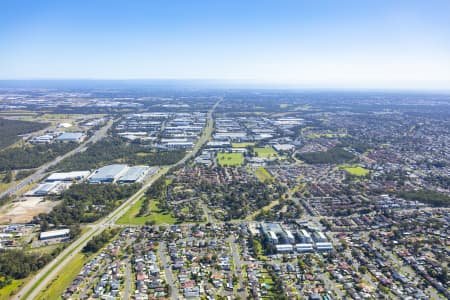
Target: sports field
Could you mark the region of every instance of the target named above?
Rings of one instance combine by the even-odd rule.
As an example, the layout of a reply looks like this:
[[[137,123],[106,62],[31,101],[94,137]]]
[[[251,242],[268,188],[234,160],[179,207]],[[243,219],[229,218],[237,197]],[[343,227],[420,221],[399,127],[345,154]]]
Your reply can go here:
[[[348,172],[350,174],[356,176],[364,176],[368,174],[369,172],[370,171],[366,169],[358,166],[354,167],[355,166],[342,166],[341,168]]]
[[[218,153],[217,156],[217,160],[220,166],[238,166],[243,165],[244,161],[244,157],[242,153]]]
[[[263,148],[254,148],[253,150],[256,155],[256,156],[265,158],[275,156],[277,155],[276,151],[273,148],[269,147],[265,147]]]

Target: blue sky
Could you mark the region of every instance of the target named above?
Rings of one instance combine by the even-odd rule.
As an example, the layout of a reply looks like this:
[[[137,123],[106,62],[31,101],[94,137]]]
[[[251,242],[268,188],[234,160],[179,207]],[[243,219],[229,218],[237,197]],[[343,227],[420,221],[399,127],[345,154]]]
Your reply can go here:
[[[397,0],[345,0],[323,1],[244,0],[204,1],[187,0],[141,1],[90,0],[56,1],[40,1],[2,0],[0,4],[0,79],[68,79],[72,78],[103,79],[219,79],[313,87],[450,88],[450,0],[407,1]]]

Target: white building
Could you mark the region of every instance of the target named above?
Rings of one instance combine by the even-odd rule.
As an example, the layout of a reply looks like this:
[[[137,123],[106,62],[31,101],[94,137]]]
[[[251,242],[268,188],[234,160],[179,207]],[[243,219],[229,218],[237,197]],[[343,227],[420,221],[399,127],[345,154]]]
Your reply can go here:
[[[56,230],[41,232],[39,238],[41,240],[45,240],[57,238],[65,238],[69,237],[70,231],[69,229],[59,229],[61,230]]]

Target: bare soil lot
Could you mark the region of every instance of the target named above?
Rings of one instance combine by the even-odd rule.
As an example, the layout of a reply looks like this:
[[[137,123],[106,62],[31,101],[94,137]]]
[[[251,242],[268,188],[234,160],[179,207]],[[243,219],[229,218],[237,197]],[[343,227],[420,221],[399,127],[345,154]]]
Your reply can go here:
[[[0,208],[0,224],[17,223],[25,223],[31,221],[33,217],[41,213],[46,213],[52,210],[52,208],[58,204],[58,201],[43,201],[43,197],[22,197],[19,201],[8,204]]]

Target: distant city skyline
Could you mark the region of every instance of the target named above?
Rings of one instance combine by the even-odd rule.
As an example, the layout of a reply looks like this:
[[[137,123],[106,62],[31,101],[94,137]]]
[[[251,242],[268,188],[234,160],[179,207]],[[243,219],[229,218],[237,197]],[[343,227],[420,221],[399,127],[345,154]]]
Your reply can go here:
[[[105,1],[19,1],[0,2],[0,80],[25,79],[147,79],[216,80],[241,84],[307,88],[329,88],[450,89],[450,1],[441,0],[421,1],[354,1],[233,1]]]

